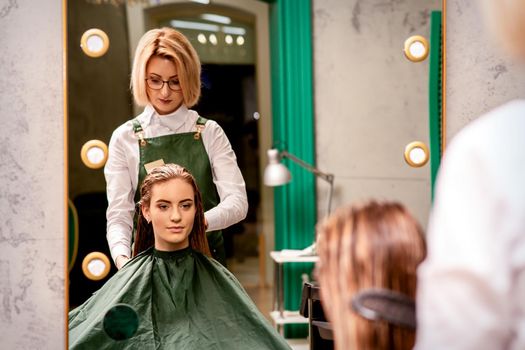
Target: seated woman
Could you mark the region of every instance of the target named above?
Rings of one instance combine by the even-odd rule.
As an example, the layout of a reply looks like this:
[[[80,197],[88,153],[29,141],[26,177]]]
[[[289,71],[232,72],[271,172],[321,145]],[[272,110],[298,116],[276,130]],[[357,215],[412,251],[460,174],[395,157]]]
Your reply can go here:
[[[171,163],[154,169],[146,176],[141,188],[140,213],[134,250],[135,257],[128,263],[86,302],[69,313],[69,345],[71,349],[229,349],[290,349],[286,342],[260,313],[235,277],[219,263],[210,257],[205,231],[205,225],[201,195],[192,175],[182,167]],[[110,338],[103,330],[102,321],[106,312],[113,306],[124,302],[133,307],[139,316],[139,326],[135,334],[129,339],[116,341]]]
[[[426,253],[422,230],[416,221],[401,204],[393,202],[378,202],[373,201],[360,205],[356,205],[340,209],[319,226],[317,242],[319,261],[316,270],[320,286],[323,308],[332,325],[336,349],[412,349],[415,339],[415,330],[398,323],[394,324],[388,321],[389,317],[373,320],[367,319],[356,313],[354,309],[357,294],[362,291],[385,290],[397,297],[411,301],[415,300],[416,286],[416,271],[419,264],[424,258]]]

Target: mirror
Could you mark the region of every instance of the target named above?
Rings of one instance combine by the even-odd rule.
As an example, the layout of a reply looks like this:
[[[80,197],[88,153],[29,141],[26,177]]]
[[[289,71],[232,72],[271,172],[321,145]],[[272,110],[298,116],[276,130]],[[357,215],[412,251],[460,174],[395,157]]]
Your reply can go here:
[[[97,208],[91,211],[79,210],[79,221],[90,222],[90,241],[100,245],[84,248],[86,243],[79,242],[79,260],[92,251],[104,252],[109,257],[105,234],[105,182],[101,168],[94,172],[86,167],[78,156],[78,151],[87,140],[98,139],[108,144],[113,129],[141,112],[133,103],[129,91],[129,74],[131,70],[131,57],[137,42],[146,29],[183,21],[210,25],[220,30],[214,32],[183,28],[201,56],[204,66],[203,73],[204,91],[199,113],[222,124],[237,153],[251,198],[249,218],[231,234],[233,249],[242,245],[258,252],[263,260],[273,245],[273,190],[261,185],[261,166],[266,164],[266,150],[270,149],[273,142],[270,94],[268,7],[267,2],[252,0],[215,0],[209,6],[186,1],[149,1],[147,5],[96,5],[85,0],[68,3],[69,64],[69,166],[70,196],[76,207]],[[428,81],[429,59],[415,65],[403,57],[403,44],[407,37],[418,34],[429,37],[431,11],[441,9],[440,1],[372,2],[339,0],[329,3],[313,0],[312,5],[313,66],[315,98],[315,145],[317,166],[336,175],[334,207],[365,197],[397,197],[409,205],[424,226],[430,202],[430,178],[428,165],[417,169],[406,166],[400,155],[407,142],[416,139],[428,143]],[[102,28],[111,40],[111,50],[95,61],[78,49],[78,39],[86,28]],[[317,207],[324,212],[327,190],[321,181],[318,185]],[[235,80],[243,103],[235,103],[232,95],[236,90],[218,84]],[[205,13],[232,18],[231,24],[218,23],[202,17]],[[260,279],[251,272],[242,277],[242,270],[237,276],[252,285],[259,286]],[[273,85],[275,89],[301,89],[299,85],[283,86],[278,75]],[[227,108],[244,105],[240,120],[235,115],[239,113]],[[245,32],[227,33],[227,26],[243,28]],[[286,123],[288,116],[284,115],[273,123]],[[237,240],[247,232],[251,232],[251,239]],[[256,262],[262,270],[271,261]],[[103,279],[90,287],[96,290],[103,283]],[[211,91],[218,88],[224,95],[213,95]],[[211,105],[221,106],[222,110],[212,110]],[[254,233],[263,239],[253,240]],[[71,289],[71,296],[78,291]]]
[[[70,308],[77,307],[116,272],[106,240],[106,213],[105,181],[103,170],[108,154],[108,145],[113,131],[119,126],[140,113],[142,109],[134,105],[129,86],[131,65],[135,48],[141,35],[153,27],[173,26],[186,35],[199,54],[202,65],[202,96],[198,105],[192,108],[204,117],[218,122],[227,135],[236,153],[238,163],[245,179],[250,209],[245,220],[223,232],[229,252],[228,266],[246,286],[256,289],[267,284],[268,279],[266,265],[271,263],[264,259],[273,245],[273,224],[272,191],[261,184],[259,162],[271,141],[270,73],[269,58],[268,3],[256,0],[217,0],[208,5],[187,1],[103,1],[82,0],[67,2],[68,21],[69,181],[69,196],[79,218],[77,258],[72,267],[70,275]],[[110,261],[108,272],[103,258],[92,259],[91,252],[103,253]],[[91,264],[82,264],[90,256]],[[99,56],[93,60],[95,51]],[[89,53],[83,51],[90,48]]]

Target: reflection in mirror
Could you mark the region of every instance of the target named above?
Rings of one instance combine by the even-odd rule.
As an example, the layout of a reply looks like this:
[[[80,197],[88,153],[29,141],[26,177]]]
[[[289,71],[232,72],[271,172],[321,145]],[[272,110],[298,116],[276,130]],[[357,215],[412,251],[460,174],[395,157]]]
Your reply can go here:
[[[259,252],[265,252],[264,240],[259,237],[262,232],[261,195],[259,176],[259,132],[264,134],[265,143],[271,143],[269,119],[259,121],[259,115],[270,116],[268,54],[267,42],[268,4],[253,0],[218,0],[207,6],[187,1],[114,1],[110,4],[104,1],[79,0],[68,2],[68,37],[69,173],[69,195],[78,210],[79,222],[78,255],[82,257],[94,251],[110,256],[106,235],[106,185],[102,167],[107,157],[107,147],[113,131],[119,126],[138,115],[142,110],[134,105],[130,90],[131,61],[139,38],[149,29],[165,26],[175,27],[188,37],[200,56],[202,67],[202,98],[194,109],[203,117],[216,121],[223,129],[231,142],[246,183],[249,205],[248,217],[241,223],[229,228],[224,234],[230,269],[241,269],[245,263],[250,265],[246,279],[250,284],[264,286],[266,277],[257,273],[264,261],[258,262]],[[86,279],[80,261],[75,262],[70,274],[70,310],[82,303],[117,271],[111,258],[111,270],[105,278],[97,281]],[[96,60],[91,59],[77,46],[80,39],[89,28],[101,28],[111,39],[111,50]],[[100,140],[105,146],[91,144],[86,140]],[[256,28],[263,28],[267,31],[256,32]]]
[[[85,276],[91,280],[97,281],[105,278],[108,274],[110,270],[110,262],[108,258],[105,254],[98,252],[92,252],[83,259],[82,265],[82,269]]]
[[[419,62],[425,60],[428,55],[429,51],[429,46],[428,42],[424,37],[417,35],[409,37],[405,42],[404,47],[404,52],[406,57],[411,61],[415,62]]]
[[[103,56],[107,51],[109,47],[109,38],[105,32],[96,28],[87,30],[82,36],[81,39],[81,47],[84,53],[89,56],[95,58]]]
[[[83,145],[81,149],[81,158],[84,164],[89,168],[94,169],[98,169],[104,166],[107,160],[108,154],[108,149],[105,143],[99,140],[90,140]]]
[[[404,156],[405,160],[410,166],[415,167],[422,167],[428,162],[429,158],[429,152],[427,146],[423,142],[415,141],[408,144],[405,148]]]

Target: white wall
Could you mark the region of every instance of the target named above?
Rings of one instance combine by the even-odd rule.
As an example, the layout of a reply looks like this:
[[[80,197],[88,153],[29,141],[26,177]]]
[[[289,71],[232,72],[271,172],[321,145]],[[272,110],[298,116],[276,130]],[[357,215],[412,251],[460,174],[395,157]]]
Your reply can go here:
[[[313,0],[315,107],[317,164],[320,169],[335,174],[335,195],[333,207],[372,197],[399,200],[411,210],[422,224],[426,225],[430,203],[430,171],[429,164],[421,168],[412,168],[406,164],[403,157],[404,147],[413,140],[420,140],[428,144],[429,139],[428,112],[428,60],[418,63],[407,61],[402,52],[404,41],[411,35],[419,34],[428,38],[430,31],[430,11],[441,9],[441,1],[400,0],[389,2],[378,0]],[[326,185],[318,182],[319,217],[325,215]]]
[[[0,109],[0,120],[2,127],[0,142],[0,215],[2,221],[0,235],[0,349],[65,349],[64,253],[65,209],[64,170],[64,144],[62,19],[62,1],[11,0],[0,2]]]

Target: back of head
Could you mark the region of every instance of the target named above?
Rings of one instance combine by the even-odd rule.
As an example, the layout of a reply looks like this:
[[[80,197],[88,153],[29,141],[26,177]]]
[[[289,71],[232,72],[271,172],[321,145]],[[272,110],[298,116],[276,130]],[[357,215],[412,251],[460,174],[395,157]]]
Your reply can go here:
[[[209,249],[205,231],[205,225],[204,212],[201,195],[196,183],[195,179],[188,170],[181,166],[176,164],[166,164],[162,166],[156,167],[145,177],[140,190],[141,198],[138,205],[149,207],[151,203],[152,191],[155,185],[175,179],[180,179],[192,186],[194,193],[194,203],[196,210],[192,231],[189,236],[189,241],[190,247],[208,256],[211,256]],[[154,236],[152,224],[147,222],[139,209],[136,237],[133,254],[134,256],[149,248],[154,245]]]
[[[521,0],[481,0],[483,7],[485,16],[491,29],[505,49],[515,57],[525,61],[525,1]]]
[[[351,300],[357,291],[367,288],[378,288],[389,289],[415,299],[417,267],[424,258],[426,253],[422,231],[418,223],[401,204],[394,202],[380,202],[372,201],[364,204],[341,208],[318,227],[317,249],[320,259],[317,271],[322,293],[323,307],[332,323],[337,349],[410,349],[414,346],[415,331],[381,321],[368,321],[354,313],[351,306]]]
[[[163,28],[150,30],[144,34],[140,40],[136,49],[132,68],[131,81],[131,86],[135,102],[140,106],[146,106],[149,102],[146,87],[146,67],[151,57],[156,56],[167,58],[173,61],[176,66],[183,96],[184,105],[191,107],[197,103],[200,97],[201,89],[201,83],[200,78],[201,70],[201,66],[199,58],[195,50],[187,38],[180,32],[172,28],[165,27]]]

